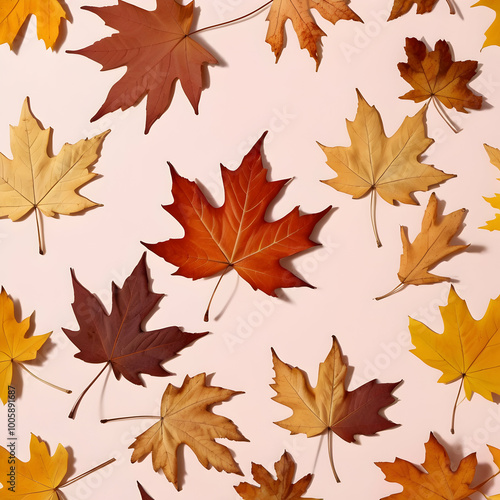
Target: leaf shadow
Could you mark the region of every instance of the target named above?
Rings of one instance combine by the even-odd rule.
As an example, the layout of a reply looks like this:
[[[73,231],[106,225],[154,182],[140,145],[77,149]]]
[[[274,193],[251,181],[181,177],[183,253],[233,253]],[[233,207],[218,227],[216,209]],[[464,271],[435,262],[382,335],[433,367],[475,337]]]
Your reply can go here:
[[[73,17],[68,5],[65,0],[58,0],[64,10],[66,14],[66,19],[61,19],[59,27],[59,33],[53,48],[54,53],[59,51],[66,40],[68,33],[68,29],[67,24],[73,22]]]
[[[66,478],[66,481],[71,479],[71,478],[76,472],[76,465],[75,467],[76,460],[73,448],[72,446],[65,446],[65,448],[68,453],[68,462],[67,471],[63,479]],[[58,491],[58,495],[62,492]]]

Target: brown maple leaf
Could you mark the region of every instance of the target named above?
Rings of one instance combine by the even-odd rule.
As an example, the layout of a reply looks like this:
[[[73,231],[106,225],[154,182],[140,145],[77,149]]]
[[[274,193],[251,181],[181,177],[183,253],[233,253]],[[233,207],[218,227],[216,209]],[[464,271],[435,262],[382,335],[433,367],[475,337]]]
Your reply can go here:
[[[297,367],[293,367],[281,361],[272,349],[274,369],[276,373],[275,383],[270,386],[278,393],[271,399],[292,409],[294,414],[284,420],[275,423],[293,434],[304,433],[309,437],[317,436],[327,430],[336,434],[347,442],[356,442],[355,435],[361,434],[371,436],[382,430],[397,426],[378,412],[396,401],[392,392],[400,382],[392,383],[380,383],[375,380],[370,381],[352,391],[348,391],[345,386],[347,367],[342,358],[342,353],[337,338],[333,336],[333,345],[325,360],[319,367],[317,387],[313,388],[308,381],[307,374]],[[334,469],[335,478],[339,481]]]
[[[146,264],[145,253],[121,289],[112,282],[112,309],[109,315],[99,299],[80,284],[72,269],[72,276],[75,298],[72,306],[80,328],[77,332],[64,328],[64,332],[80,351],[74,356],[88,363],[106,363],[98,375],[79,397],[69,416],[74,418],[81,399],[90,387],[109,365],[112,369],[117,380],[123,375],[129,381],[137,385],[146,385],[139,375],[143,373],[155,376],[173,375],[160,364],[174,357],[180,350],[209,332],[192,334],[185,332],[176,326],[167,327],[151,331],[143,331],[142,324],[164,295],[150,292]]]
[[[148,133],[152,125],[168,108],[174,93],[175,82],[178,78],[196,114],[203,86],[202,77],[202,64],[217,64],[217,60],[208,51],[188,35],[192,24],[194,3],[182,5],[175,0],[157,0],[157,8],[153,11],[146,10],[121,0],[116,5],[103,7],[82,7],[100,16],[107,25],[119,31],[83,49],[67,52],[83,55],[103,65],[103,71],[126,66],[127,70],[121,79],[113,85],[104,103],[91,120],[95,121],[107,113],[120,109],[124,110],[136,104],[147,94],[146,121],[145,133]]]
[[[296,469],[296,465],[291,455],[285,450],[280,460],[273,465],[278,479],[274,479],[270,473],[261,465],[252,463],[252,474],[255,481],[262,486],[259,487],[243,482],[234,487],[238,494],[245,500],[267,500],[271,499],[280,500],[318,500],[303,497],[309,486],[312,480],[312,474],[308,474],[300,479],[296,483],[292,483]]]
[[[409,12],[415,3],[417,7],[416,14],[423,14],[431,12],[436,4],[438,0],[394,0],[394,2],[388,21],[393,20]],[[450,11],[452,15],[456,12],[451,0],[446,0],[448,4]]]
[[[362,22],[361,18],[349,8],[347,0],[273,0],[267,19],[269,23],[266,39],[276,56],[276,62],[278,61],[285,44],[285,24],[288,19],[292,21],[294,29],[298,37],[301,49],[306,48],[311,56],[316,62],[316,70],[321,62],[318,53],[318,46],[321,42],[321,37],[325,35],[314,19],[311,13],[312,8],[316,9],[324,18],[334,24],[340,20],[353,20]]]
[[[457,233],[466,215],[466,208],[460,209],[444,216],[438,221],[437,218],[438,200],[432,192],[422,222],[421,231],[411,244],[408,238],[406,226],[401,226],[401,235],[403,247],[398,274],[400,282],[395,288],[386,294],[375,299],[379,300],[393,294],[409,284],[419,285],[450,281],[450,278],[428,273],[430,269],[447,257],[468,247],[470,245],[449,245],[450,241]]]
[[[224,205],[215,208],[195,183],[180,176],[171,165],[173,203],[163,207],[185,228],[185,236],[180,239],[172,239],[154,244],[143,243],[146,247],[179,268],[174,274],[195,279],[206,277],[233,269],[254,288],[274,297],[276,288],[311,286],[280,265],[280,259],[318,245],[309,239],[310,233],[321,218],[329,211],[331,206],[316,214],[299,215],[299,206],[279,220],[271,222],[265,221],[265,215],[269,206],[289,179],[270,182],[266,180],[267,172],[262,163],[261,148],[265,136],[265,132],[243,160],[239,168],[232,172],[221,165],[225,196]],[[208,320],[208,309],[204,319]]]
[[[449,43],[443,40],[436,42],[434,50],[428,52],[425,43],[414,38],[406,38],[405,50],[408,58],[408,63],[398,63],[398,68],[403,79],[411,85],[414,89],[399,98],[413,100],[418,103],[431,98],[437,108],[436,99],[449,109],[453,108],[461,112],[467,112],[465,108],[480,109],[482,105],[482,97],[474,93],[467,85],[477,72],[477,61],[468,60],[464,61],[453,61]]]
[[[474,477],[477,464],[476,452],[462,459],[456,471],[451,470],[449,457],[445,449],[431,432],[429,440],[425,445],[425,459],[422,465],[424,472],[408,461],[396,458],[394,462],[376,462],[377,466],[384,472],[386,481],[398,483],[404,487],[403,491],[386,497],[381,500],[404,500],[408,499],[421,500],[439,499],[452,500],[464,500],[477,491],[477,488],[471,488],[470,485]]]
[[[223,438],[236,441],[247,441],[230,419],[213,413],[210,408],[214,405],[228,400],[233,396],[242,393],[223,388],[206,385],[206,374],[202,373],[192,377],[186,376],[180,388],[169,384],[162,397],[159,420],[139,436],[130,447],[134,450],[131,459],[132,463],[142,460],[151,452],[154,471],[162,469],[167,479],[178,489],[178,466],[177,453],[181,444],[185,444],[191,448],[202,465],[208,469],[211,464],[218,471],[225,471],[229,473],[242,474],[229,449],[214,440]]]

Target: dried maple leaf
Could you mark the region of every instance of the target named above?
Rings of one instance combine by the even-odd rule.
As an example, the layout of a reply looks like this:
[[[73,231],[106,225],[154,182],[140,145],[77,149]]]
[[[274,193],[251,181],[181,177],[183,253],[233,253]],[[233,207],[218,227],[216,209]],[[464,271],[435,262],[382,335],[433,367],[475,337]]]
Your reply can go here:
[[[477,72],[477,61],[468,60],[464,61],[453,61],[448,41],[440,40],[436,43],[433,51],[428,51],[425,43],[414,38],[406,38],[405,50],[408,58],[408,63],[398,63],[398,68],[403,79],[411,85],[414,89],[399,98],[413,100],[417,103],[431,99],[444,119],[448,120],[438,107],[438,101],[448,108],[453,108],[461,112],[467,112],[465,108],[480,109],[482,105],[482,97],[474,93],[467,85]]]
[[[233,396],[242,393],[223,388],[206,385],[206,374],[202,373],[192,377],[186,376],[180,388],[169,384],[162,397],[159,421],[137,437],[130,447],[134,450],[131,459],[132,463],[142,460],[151,452],[154,471],[162,469],[167,479],[178,489],[178,470],[177,453],[180,445],[185,444],[190,447],[202,465],[207,469],[211,465],[218,471],[225,471],[229,473],[242,474],[229,449],[214,440],[221,438],[237,441],[247,441],[230,419],[213,413],[210,409],[211,406],[228,400]]]
[[[444,325],[444,330],[442,334],[438,334],[417,320],[410,318],[409,328],[415,349],[410,351],[428,365],[441,371],[442,375],[437,382],[448,383],[460,379],[459,396],[463,385],[467,399],[471,399],[473,391],[493,402],[492,393],[500,394],[500,368],[498,361],[500,354],[500,297],[490,301],[487,311],[481,320],[475,320],[471,315],[465,301],[458,296],[453,286],[451,286],[447,306],[441,306],[440,310]],[[452,421],[452,433],[454,426]]]
[[[476,3],[472,7],[480,6],[484,6],[489,8],[493,10],[496,14],[495,19],[491,25],[485,33],[486,39],[483,45],[483,48],[488,46],[495,45],[500,46],[500,6],[496,0],[481,0]]]
[[[394,3],[388,21],[393,20],[409,12],[415,3],[417,6],[417,14],[423,14],[431,12],[436,4],[438,0],[394,0]],[[450,14],[455,14],[455,9],[452,3],[452,0],[447,0],[448,5],[450,9]]]
[[[179,79],[183,89],[197,115],[202,88],[202,64],[217,64],[217,60],[208,51],[189,36],[193,17],[194,1],[184,6],[174,0],[157,0],[157,8],[152,12],[120,0],[117,5],[102,7],[82,7],[100,16],[106,24],[118,32],[83,49],[67,52],[83,55],[101,64],[104,71],[126,66],[127,70],[120,80],[113,85],[104,103],[90,121],[95,121],[104,115],[119,109],[124,110],[136,104],[147,94],[146,119],[145,133],[148,133],[152,125],[168,108],[174,93],[176,80]]]
[[[0,480],[3,486],[0,490],[0,500],[16,499],[51,500],[62,500],[66,498],[59,490],[92,473],[106,466],[115,461],[113,458],[86,472],[77,477],[60,484],[67,473],[68,461],[68,451],[59,443],[56,450],[51,457],[45,443],[37,438],[34,434],[31,434],[30,447],[30,460],[26,462],[21,461],[17,456],[13,458],[13,454],[8,450],[0,446],[0,461],[3,465],[3,473]]]
[[[180,239],[172,239],[154,244],[142,243],[148,248],[167,261],[180,268],[173,274],[197,279],[233,269],[254,288],[274,297],[276,288],[311,286],[280,265],[280,260],[317,245],[309,239],[309,235],[319,220],[329,211],[331,206],[316,214],[299,215],[299,206],[279,220],[271,222],[265,221],[265,214],[270,204],[289,179],[270,182],[266,180],[267,172],[262,163],[261,148],[265,136],[265,132],[243,160],[239,168],[232,172],[221,165],[222,178],[224,186],[225,202],[221,207],[214,207],[206,198],[196,183],[179,176],[171,164],[173,204],[162,207],[185,228],[185,236]],[[209,320],[207,310],[204,320]]]
[[[75,298],[72,306],[81,330],[72,331],[63,327],[63,331],[80,351],[74,356],[88,363],[105,363],[105,365],[90,385],[92,385],[109,365],[112,369],[117,380],[123,375],[129,381],[137,385],[145,385],[140,376],[141,373],[157,376],[168,376],[173,374],[161,367],[161,363],[173,358],[180,350],[209,332],[192,334],[185,332],[176,326],[167,327],[151,331],[143,331],[142,324],[164,295],[150,292],[146,264],[145,253],[121,289],[112,282],[112,309],[109,315],[96,296],[91,293],[80,284],[72,269],[72,276]],[[70,414],[70,418],[74,418],[78,406],[89,385],[78,399]]]
[[[464,500],[477,491],[476,487],[471,489],[470,485],[473,480],[477,463],[476,453],[471,454],[461,460],[455,472],[450,468],[450,460],[445,448],[441,445],[431,431],[429,440],[425,445],[425,460],[422,464],[424,471],[407,461],[396,457],[395,462],[377,462],[376,465],[384,472],[386,481],[401,484],[404,488],[402,492],[385,497],[381,500],[405,500],[410,498],[416,500],[444,499],[449,500]]]
[[[303,497],[309,486],[312,480],[312,474],[308,474],[295,483],[292,483],[296,469],[296,465],[289,453],[285,451],[280,460],[273,465],[278,479],[274,479],[270,473],[261,465],[252,463],[252,474],[255,481],[261,485],[259,487],[243,482],[234,487],[238,494],[245,500],[267,500],[271,499],[280,500],[318,500]]]
[[[371,216],[372,224],[378,246],[381,246],[375,222],[375,194],[378,193],[386,202],[393,204],[397,201],[409,204],[418,204],[410,194],[415,191],[426,191],[431,187],[455,176],[443,172],[419,161],[419,157],[434,141],[426,136],[424,120],[427,107],[422,108],[415,116],[406,118],[395,134],[390,139],[386,136],[380,115],[376,108],[368,104],[358,90],[358,108],[354,121],[346,120],[351,145],[347,147],[327,147],[319,144],[327,156],[327,163],[337,174],[336,178],[322,181],[339,191],[352,195],[356,200],[371,192]]]
[[[12,161],[0,153],[0,217],[8,217],[15,222],[34,210],[36,215],[40,253],[45,253],[38,221],[38,213],[53,217],[57,214],[69,215],[97,205],[75,191],[98,175],[90,172],[90,168],[97,161],[102,143],[109,130],[90,139],[81,140],[75,144],[65,144],[56,157],[49,154],[52,129],[42,129],[30,110],[28,97],[24,102],[18,126],[11,126],[11,148],[13,156]]]
[[[379,300],[395,293],[408,284],[418,285],[435,283],[450,280],[450,278],[428,273],[432,268],[445,258],[468,247],[470,245],[449,245],[450,241],[457,233],[466,215],[466,209],[457,210],[442,217],[438,223],[437,218],[438,200],[432,192],[422,222],[421,231],[411,244],[408,238],[406,226],[401,226],[401,235],[403,247],[398,275],[400,282],[395,288],[386,294],[375,299]]]
[[[489,156],[491,163],[499,169],[500,169],[500,150],[484,144],[484,146]],[[486,222],[486,226],[482,226],[479,228],[491,230],[500,230],[500,213],[496,213],[494,219]],[[500,194],[496,193],[494,197],[484,197],[485,200],[490,203],[493,208],[500,210]]]
[[[337,339],[333,335],[333,345],[324,362],[319,365],[317,386],[313,388],[308,381],[307,374],[297,367],[292,367],[279,359],[274,350],[272,350],[274,369],[276,373],[272,387],[278,394],[271,399],[292,409],[294,414],[286,419],[275,423],[293,434],[304,433],[309,437],[317,436],[328,429],[328,433],[333,432],[347,442],[356,442],[355,435],[373,435],[380,431],[397,426],[378,412],[395,401],[392,392],[399,383],[380,383],[375,380],[370,381],[352,391],[345,389],[345,379],[347,371]],[[334,469],[335,478],[339,481]],[[331,449],[329,445],[330,459]]]
[[[11,49],[19,31],[26,21],[29,16],[35,15],[37,19],[37,31],[38,39],[43,40],[47,49],[51,48],[53,49],[59,35],[59,28],[61,19],[66,19],[66,13],[61,3],[57,0],[3,0],[0,4],[0,44],[8,43]]]
[[[273,0],[267,19],[269,23],[266,40],[271,46],[272,50],[276,56],[276,62],[278,61],[285,44],[285,24],[288,19],[292,21],[294,29],[298,37],[301,49],[306,48],[311,56],[316,62],[316,70],[321,62],[318,53],[318,46],[321,42],[321,37],[325,35],[314,19],[311,13],[312,8],[316,9],[322,17],[334,24],[340,20],[353,20],[362,22],[361,18],[347,6],[347,0]]]

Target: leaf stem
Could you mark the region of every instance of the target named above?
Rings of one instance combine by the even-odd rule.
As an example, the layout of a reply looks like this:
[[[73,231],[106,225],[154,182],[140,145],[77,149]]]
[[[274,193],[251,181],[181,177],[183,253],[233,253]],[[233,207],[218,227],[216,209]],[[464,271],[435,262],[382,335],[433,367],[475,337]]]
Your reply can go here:
[[[337,483],[341,482],[335,468],[333,459],[332,438],[333,433],[331,429],[332,428],[328,428],[328,434],[327,438],[328,444],[328,453],[331,467],[332,471]]]
[[[117,417],[106,419],[102,419],[101,418],[100,423],[104,423],[103,424],[108,422],[121,420],[138,419],[151,418],[158,419],[162,418],[160,416],[144,415],[134,415],[136,416],[131,416]]]
[[[91,469],[72,479],[63,484],[58,486],[58,488],[62,488],[74,483],[75,482],[83,478],[92,473],[97,471],[106,466],[112,463],[117,459],[113,458],[112,458]]]
[[[456,14],[456,10],[455,7],[453,0],[446,0],[450,10],[450,14],[452,15]]]
[[[204,321],[207,322],[209,321],[209,310],[216,291],[223,277],[229,269],[233,267],[232,265],[228,264],[228,265],[224,270],[221,275],[213,291],[206,310],[204,316]]]
[[[464,379],[464,374],[462,374],[461,382],[460,385],[453,409],[451,423],[451,427],[450,431],[452,435],[453,434],[455,433],[454,424],[455,426],[455,418],[457,406],[462,387],[463,387]]]
[[[454,133],[459,133],[460,130],[456,127],[446,113],[442,108],[436,97],[432,95],[431,99],[435,107],[439,114],[445,122],[451,129]]]
[[[371,220],[372,226],[374,233],[378,249],[379,248],[383,245],[382,244],[379,238],[376,222],[375,214],[376,208],[376,192],[374,188],[372,186],[371,193],[370,206]]]
[[[37,206],[35,206],[35,213],[37,232],[38,237],[39,253],[40,255],[44,255],[46,250],[44,245],[42,232],[41,227],[41,223],[39,219],[39,210]]]
[[[105,370],[108,366],[110,362],[108,361],[102,369],[92,381],[84,390],[80,395],[74,405],[68,416],[68,418],[74,419],[76,415],[77,410],[84,396],[91,387]]]
[[[377,301],[388,297],[396,293],[403,288],[406,284],[407,283],[401,282],[399,284],[390,291],[387,293],[381,296],[376,297],[375,300],[377,300]]]
[[[43,379],[36,375],[27,368],[24,364],[20,363],[18,363],[19,366],[36,379],[45,384],[53,388],[66,393],[68,394],[72,393],[72,391],[68,389],[66,389],[51,383]]]
[[[200,32],[219,27],[237,22],[253,15],[262,10],[266,7],[271,4],[273,0],[269,0],[268,2],[249,13],[234,19],[206,27],[201,28],[190,33],[189,32],[189,36],[190,36],[196,33],[200,33]]]

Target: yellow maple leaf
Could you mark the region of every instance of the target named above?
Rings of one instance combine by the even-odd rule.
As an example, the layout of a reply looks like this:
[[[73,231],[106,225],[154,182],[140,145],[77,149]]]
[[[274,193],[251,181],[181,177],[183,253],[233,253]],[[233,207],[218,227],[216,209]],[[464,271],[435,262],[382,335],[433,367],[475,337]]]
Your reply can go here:
[[[47,49],[51,48],[53,49],[59,35],[59,31],[61,19],[67,19],[66,13],[59,0],[3,0],[0,4],[0,44],[8,43],[12,50],[13,43],[19,31],[30,15],[35,15],[37,19],[37,34],[39,39],[44,41]]]
[[[334,24],[339,20],[353,20],[362,22],[360,17],[350,9],[345,0],[273,0],[267,19],[269,23],[266,40],[271,46],[272,50],[276,56],[276,63],[279,59],[285,44],[285,24],[290,18],[302,49],[306,48],[311,56],[316,62],[316,70],[320,62],[317,48],[321,38],[326,35],[317,24],[311,13],[312,8],[316,9],[324,18]]]
[[[496,14],[495,19],[491,25],[485,33],[486,39],[483,45],[483,48],[488,46],[495,45],[500,46],[500,3],[496,0],[481,0],[471,7],[484,6],[489,8],[493,10]]]
[[[489,156],[491,163],[495,166],[500,169],[500,150],[492,147],[486,144],[483,144]],[[487,229],[491,231],[496,230],[500,230],[500,213],[496,213],[494,219],[486,222],[486,226],[481,226],[482,229]],[[482,197],[494,208],[500,211],[500,194],[496,193],[494,197]]]
[[[10,473],[10,467],[14,467],[12,475],[2,474],[1,480],[3,487],[0,491],[0,500],[9,499],[52,500],[60,500],[57,489],[67,472],[68,456],[67,450],[59,443],[52,457],[50,454],[45,443],[39,440],[35,435],[31,433],[30,448],[30,461],[24,462],[16,458],[14,464],[10,464],[9,459],[11,455],[7,449],[0,447],[0,460],[4,471],[7,466]]]
[[[466,209],[459,209],[438,219],[437,215],[438,201],[434,193],[432,192],[422,221],[421,230],[412,243],[408,240],[407,229],[404,225],[400,228],[403,247],[398,274],[400,282],[394,289],[384,295],[375,298],[378,300],[390,296],[409,284],[417,285],[437,283],[450,280],[450,278],[436,275],[429,272],[431,268],[450,255],[465,249],[470,245],[449,245],[451,239],[455,236],[461,225],[466,214]]]
[[[48,153],[52,130],[41,128],[37,120],[30,111],[29,98],[25,98],[18,126],[11,126],[11,148],[13,156],[12,160],[0,153],[0,217],[8,217],[15,222],[34,210],[37,218],[40,254],[44,252],[38,221],[38,211],[49,217],[59,214],[69,215],[98,205],[75,191],[98,175],[90,172],[90,167],[97,161],[102,143],[109,130],[89,139],[80,140],[77,144],[64,144],[58,155],[52,156]]]
[[[209,409],[212,405],[226,401],[239,392],[219,387],[207,386],[205,372],[192,377],[186,376],[180,388],[169,384],[164,392],[161,403],[161,415],[156,423],[139,436],[129,448],[134,449],[131,459],[132,462],[141,461],[151,452],[154,471],[162,469],[167,479],[178,489],[178,471],[177,452],[180,445],[184,443],[191,448],[202,465],[207,468],[211,465],[218,471],[224,471],[231,473],[242,474],[229,449],[215,441],[218,437],[238,441],[247,441],[232,421],[225,417],[212,413]]]
[[[464,300],[459,297],[453,286],[451,286],[447,306],[439,306],[444,325],[444,330],[442,334],[438,334],[417,320],[410,318],[409,328],[414,349],[410,351],[428,365],[441,371],[442,375],[437,382],[448,383],[461,379],[459,395],[463,384],[466,397],[470,400],[474,392],[493,402],[492,393],[500,394],[500,366],[498,361],[500,357],[500,297],[490,301],[486,312],[482,319],[476,320],[472,317]]]
[[[26,338],[25,336],[30,326],[30,318],[28,317],[21,322],[17,322],[14,311],[14,304],[3,288],[0,294],[0,398],[5,405],[8,399],[8,389],[12,381],[13,365],[15,363],[26,369],[21,362],[36,359],[37,351],[40,349],[52,332],[42,335],[34,336]]]
[[[391,138],[386,137],[380,114],[375,107],[369,105],[357,89],[358,107],[354,121],[345,120],[351,143],[350,147],[327,147],[319,144],[327,156],[327,163],[338,175],[333,179],[322,181],[337,190],[352,195],[356,200],[371,192],[371,218],[378,246],[381,246],[375,224],[375,202],[374,197],[377,192],[387,202],[394,205],[396,201],[408,204],[419,204],[410,194],[415,191],[426,191],[431,187],[455,176],[441,171],[431,166],[420,162],[419,158],[434,141],[427,136],[424,122],[427,106],[423,107],[415,116],[406,118]]]

